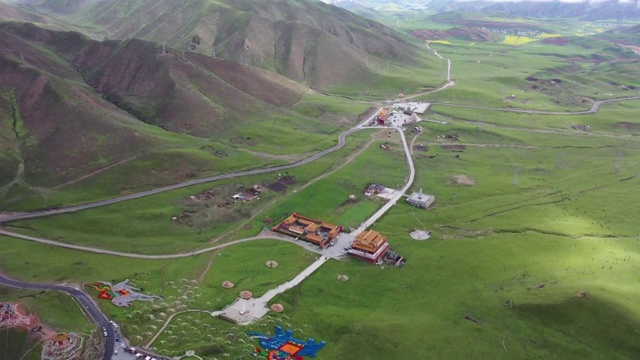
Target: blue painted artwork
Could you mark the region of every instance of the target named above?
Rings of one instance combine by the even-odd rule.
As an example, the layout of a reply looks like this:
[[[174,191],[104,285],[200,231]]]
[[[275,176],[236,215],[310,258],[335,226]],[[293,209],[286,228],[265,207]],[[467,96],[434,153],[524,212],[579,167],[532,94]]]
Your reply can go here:
[[[270,336],[257,332],[249,332],[245,333],[251,338],[258,339],[261,347],[255,349],[253,355],[265,357],[269,360],[303,360],[303,357],[316,357],[318,351],[327,346],[325,341],[317,343],[314,339],[310,338],[305,341],[293,337],[293,332],[290,328],[285,331],[279,326],[275,326],[275,336]]]

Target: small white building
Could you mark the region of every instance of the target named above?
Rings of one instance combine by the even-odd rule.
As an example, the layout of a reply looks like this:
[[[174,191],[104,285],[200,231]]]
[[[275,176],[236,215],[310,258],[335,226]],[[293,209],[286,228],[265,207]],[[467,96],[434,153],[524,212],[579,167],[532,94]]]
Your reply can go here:
[[[427,208],[431,206],[435,201],[435,196],[427,194],[424,194],[420,188],[420,191],[416,193],[416,191],[407,198],[407,202],[408,202],[414,206],[423,208]]]

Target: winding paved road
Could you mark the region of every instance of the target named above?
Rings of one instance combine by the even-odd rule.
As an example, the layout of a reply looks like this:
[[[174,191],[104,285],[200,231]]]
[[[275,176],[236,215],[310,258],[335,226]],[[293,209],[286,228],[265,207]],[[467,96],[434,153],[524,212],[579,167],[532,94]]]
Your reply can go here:
[[[33,283],[15,280],[4,275],[0,274],[0,285],[14,288],[36,290],[50,290],[62,292],[71,296],[77,300],[79,304],[89,316],[92,321],[100,327],[106,329],[108,335],[105,339],[105,352],[102,358],[104,360],[110,360],[115,348],[115,333],[106,316],[102,313],[98,307],[85,292],[72,287],[60,285]]]

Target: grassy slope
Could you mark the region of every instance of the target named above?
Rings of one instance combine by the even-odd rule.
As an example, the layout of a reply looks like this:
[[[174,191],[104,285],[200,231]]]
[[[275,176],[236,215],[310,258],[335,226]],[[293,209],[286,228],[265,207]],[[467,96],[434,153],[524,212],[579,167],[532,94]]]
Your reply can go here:
[[[298,329],[298,333],[330,342],[318,358],[325,359],[352,356],[371,359],[441,357],[459,358],[469,356],[500,358],[540,356],[607,358],[630,358],[637,349],[632,335],[640,320],[640,310],[634,300],[639,294],[633,284],[640,253],[634,222],[625,220],[629,202],[628,182],[615,182],[637,173],[637,152],[630,141],[617,171],[615,151],[605,146],[618,144],[616,139],[563,134],[539,136],[535,133],[477,129],[461,123],[442,129],[442,125],[428,124],[420,141],[436,139],[439,134],[458,133],[461,142],[545,146],[531,149],[468,148],[460,159],[432,144],[428,153],[436,159],[417,158],[418,176],[413,188],[421,187],[439,197],[435,210],[421,211],[402,203],[376,224],[376,229],[388,235],[393,246],[410,260],[403,269],[380,269],[354,260],[330,263],[302,285],[275,300],[285,304],[287,317],[267,318],[263,324],[286,323]],[[271,213],[304,209],[305,213],[347,223],[349,217],[362,218],[370,211],[351,207],[342,214],[340,200],[350,193],[344,182],[349,180],[354,189],[372,179],[352,176],[391,155],[372,147],[352,164],[279,204]],[[191,345],[208,352],[217,340],[194,334],[192,343],[180,345],[167,333],[158,349],[172,353]],[[254,251],[262,254],[264,243],[254,243],[224,250],[222,256],[240,269]],[[191,278],[208,262],[206,255],[193,261],[190,275],[170,270],[191,260],[174,261],[160,272],[166,279]],[[194,314],[185,314],[174,330],[192,331],[183,322],[198,319],[212,327],[212,333],[238,331]],[[426,227],[434,230],[434,241],[416,242],[407,237],[410,230]],[[452,175],[467,174],[477,182],[472,188],[450,185]],[[234,338],[211,356],[222,353],[245,354],[240,342]],[[387,183],[402,179],[404,171],[378,173],[374,180]],[[326,193],[327,189],[340,189],[345,194],[320,201],[309,201],[309,195]],[[128,331],[146,336],[142,320],[133,320]],[[210,310],[226,302],[227,298],[199,305]],[[233,275],[224,272],[211,279],[211,286]],[[343,272],[351,277],[347,283],[337,282],[334,277]],[[150,272],[147,287],[158,286],[155,272]],[[514,185],[514,163],[520,167],[518,183]],[[154,310],[145,308],[131,318],[137,319]],[[481,320],[479,325],[463,319],[466,314]],[[588,293],[584,300],[574,297],[580,291]],[[218,265],[229,268],[215,258],[212,274]],[[606,200],[610,206],[603,213],[600,205]],[[130,323],[123,314],[115,313],[118,318]],[[569,140],[575,148],[562,148]],[[513,307],[501,305],[511,299]],[[490,217],[483,215],[508,210]],[[545,283],[541,290],[530,289]],[[464,345],[451,348],[450,342]],[[261,325],[250,327],[263,330]]]
[[[5,26],[2,36],[8,41],[4,45],[9,54],[3,58],[2,68],[6,81],[2,84],[3,94],[0,104],[2,123],[0,130],[4,139],[10,140],[2,144],[7,147],[2,157],[3,175],[3,185],[14,178],[19,161],[25,161],[25,173],[18,185],[10,189],[3,189],[4,200],[18,200],[23,195],[35,192],[47,197],[50,192],[36,186],[49,188],[66,183],[123,160],[145,155],[147,161],[155,162],[161,172],[166,169],[160,160],[169,156],[184,163],[184,167],[193,169],[198,167],[226,169],[226,165],[239,168],[260,162],[256,157],[240,153],[236,157],[233,151],[216,142],[170,133],[141,122],[101,99],[87,86],[82,83],[82,79],[69,61],[69,43],[73,42],[76,49],[82,46],[83,39],[70,33],[52,33],[26,26]],[[205,151],[197,150],[204,145],[221,148],[229,153],[229,158],[220,159]],[[22,38],[26,35],[15,36],[11,31],[22,32],[37,39],[30,42]],[[16,123],[20,140],[16,139],[11,123]],[[22,65],[17,54],[22,54],[28,66]],[[166,179],[172,182],[178,181],[173,176]],[[2,205],[8,206],[12,202],[8,201]],[[133,181],[128,184],[142,185]],[[141,160],[138,167],[145,164]]]
[[[420,159],[417,163],[419,174],[414,185],[438,196],[437,208],[426,212],[401,204],[374,227],[389,236],[392,244],[409,259],[406,267],[381,270],[355,261],[331,263],[299,288],[276,299],[294,309],[290,316],[294,326],[311,325],[305,332],[314,332],[331,344],[320,358],[342,358],[346,356],[371,359],[444,357],[513,358],[550,357],[557,358],[632,358],[638,349],[632,335],[640,320],[640,309],[634,300],[639,295],[633,275],[638,269],[640,245],[635,237],[637,226],[624,215],[634,213],[620,197],[633,195],[628,190],[631,183],[614,181],[637,173],[637,149],[622,161],[619,172],[615,171],[616,158],[610,149],[513,149],[469,148],[459,159],[435,146],[428,151],[436,159]],[[435,230],[435,240],[415,243],[407,234],[414,229],[426,227]],[[450,185],[455,174],[467,174],[477,182],[473,187]],[[463,135],[465,142],[485,143],[485,132],[469,131]],[[576,147],[589,146],[598,139],[574,137],[572,142]],[[517,186],[513,185],[514,163],[521,167]],[[335,276],[342,273],[350,275],[347,283],[335,282]],[[424,137],[431,138],[440,131],[431,124]],[[561,200],[558,204],[520,207],[548,201]],[[462,318],[467,314],[480,320],[480,325]],[[574,297],[581,290],[588,294],[584,300]],[[505,209],[509,211],[493,216],[481,216]],[[540,284],[546,284],[540,291],[529,288]],[[513,301],[513,307],[501,305],[506,300]]]
[[[416,48],[411,38],[386,27],[377,22],[359,17],[340,8],[308,0],[258,2],[254,1],[220,1],[198,0],[177,5],[170,1],[125,1],[103,2],[83,7],[42,0],[36,8],[60,20],[81,28],[88,34],[101,39],[105,37],[118,39],[137,38],[166,44],[177,49],[186,49],[208,55],[215,51],[216,57],[241,62],[276,71],[281,74],[314,87],[325,89],[348,85],[356,82],[362,85],[368,84],[372,76],[381,70],[371,68],[371,62],[386,66],[387,61],[397,66],[425,67],[420,58],[421,48]],[[411,77],[404,77],[404,82],[410,82]],[[396,87],[393,91],[403,90]]]
[[[620,216],[628,201],[611,201],[611,196],[621,196],[627,185],[600,186],[637,173],[635,149],[622,161],[619,172],[614,172],[615,154],[602,146],[616,141],[591,137],[573,136],[575,147],[595,146],[591,149],[565,149],[558,147],[522,149],[469,148],[459,159],[433,145],[429,151],[436,159],[417,159],[418,177],[414,185],[438,196],[436,209],[424,212],[402,203],[375,225],[409,261],[403,269],[380,269],[358,261],[331,262],[299,287],[275,300],[286,305],[288,318],[265,319],[264,324],[289,324],[301,334],[330,342],[320,354],[319,359],[353,356],[371,359],[441,357],[459,358],[469,356],[500,358],[537,356],[567,358],[626,358],[638,351],[631,337],[640,320],[640,310],[634,300],[639,294],[633,283],[640,254],[637,239],[626,236],[637,233],[634,223]],[[132,277],[150,291],[176,297],[169,288],[162,290],[162,282],[196,278],[211,257],[207,255],[173,262],[136,261],[133,267],[120,265],[127,261],[88,255],[76,265],[83,267],[82,279]],[[202,291],[214,291],[223,279],[235,281],[244,274],[261,274],[262,263],[278,252],[265,253],[266,242],[232,247],[216,258]],[[373,147],[352,164],[284,202],[288,210],[306,203],[305,213],[342,219],[340,213],[326,210],[337,203],[306,201],[307,195],[338,185],[372,160],[379,161],[387,154]],[[465,143],[484,143],[525,144],[536,139],[497,130],[492,135],[460,125],[451,127]],[[129,319],[119,309],[113,314],[127,325],[129,334],[139,333],[143,339],[148,325],[141,319],[148,313],[160,314],[158,310],[138,304]],[[158,349],[172,353],[191,345],[205,351],[218,341],[196,334],[191,342],[178,345],[167,333]],[[193,331],[183,323],[198,320],[214,328],[213,333],[238,331],[194,314],[184,314],[173,331]],[[35,254],[72,253],[6,239],[11,248]],[[214,309],[229,301],[235,294],[193,300],[192,307]],[[474,220],[492,209],[564,199],[556,204],[517,208],[505,213]],[[435,240],[416,242],[407,237],[411,229],[425,227],[435,230]],[[246,351],[235,338],[210,356],[226,352],[239,356]],[[463,173],[477,181],[473,188],[450,185],[451,176]],[[25,267],[8,253],[4,256],[3,267],[13,273]],[[424,140],[443,134],[440,126],[426,125]],[[57,272],[48,268],[29,267],[26,271],[40,277]],[[549,135],[546,140],[549,145],[566,143],[565,135]],[[514,162],[521,166],[517,185],[513,185]],[[343,272],[351,277],[347,283],[337,282],[334,277]],[[478,325],[462,318],[468,314],[480,320]],[[603,214],[600,206],[608,196],[610,205]],[[55,267],[67,273],[71,264],[60,264]],[[388,183],[391,173],[381,173],[379,178]],[[574,297],[579,290],[587,293],[585,300]],[[596,215],[604,226],[590,225]],[[543,289],[530,291],[530,287],[545,284]],[[348,213],[367,216],[355,208]],[[613,232],[621,238],[603,238]],[[501,305],[509,299],[513,307]],[[262,254],[259,261],[252,261],[257,254]],[[464,345],[451,348],[450,342]],[[635,194],[625,192],[626,200]],[[358,178],[363,184],[370,179]],[[258,325],[249,328],[265,330]]]
[[[260,183],[265,186],[275,180],[276,174],[267,174],[262,176],[234,179],[209,185],[202,185],[147,197],[133,202],[125,202],[78,213],[15,223],[15,229],[31,234],[48,236],[70,242],[129,252],[170,253],[211,246],[210,240],[239,226],[251,215],[258,211],[271,201],[281,199],[291,195],[295,188],[289,189],[288,194],[282,195],[268,191],[258,200],[245,204],[239,203],[225,209],[220,209],[216,205],[230,200],[231,195],[237,192],[238,187]],[[290,174],[296,176],[298,183],[302,184],[330,169],[340,157],[351,152],[367,137],[364,133],[349,137],[349,144],[346,148],[301,168],[289,171]],[[185,199],[207,189],[214,189],[218,197],[208,208],[198,210],[203,212],[193,226],[181,225],[171,221],[171,217],[179,215],[184,211],[193,209]],[[260,230],[254,226],[252,230]]]
[[[374,359],[443,357],[450,358],[527,358],[540,356],[556,358],[632,358],[637,349],[633,339],[633,330],[640,320],[640,310],[632,300],[638,296],[637,289],[624,284],[633,283],[633,275],[638,269],[637,241],[592,239],[578,242],[555,237],[532,235],[498,235],[482,239],[466,239],[425,243],[410,242],[406,236],[408,211],[399,210],[391,214],[377,229],[393,234],[402,229],[403,235],[398,234],[391,239],[410,260],[403,269],[379,269],[361,264],[332,262],[298,289],[282,296],[276,300],[295,308],[289,316],[295,325],[311,324],[316,338],[326,339],[330,344],[319,358],[325,359],[351,357]],[[337,282],[334,276],[341,273],[349,274],[350,280],[344,284]],[[574,298],[577,291],[585,291],[590,295],[585,299]],[[528,288],[541,283],[548,284],[542,289],[534,292]],[[480,320],[480,325],[462,318],[468,314]],[[601,265],[609,265],[613,260],[617,263],[613,269],[600,270]],[[630,254],[621,250],[631,246],[637,250]],[[513,307],[501,305],[506,300],[513,301]]]

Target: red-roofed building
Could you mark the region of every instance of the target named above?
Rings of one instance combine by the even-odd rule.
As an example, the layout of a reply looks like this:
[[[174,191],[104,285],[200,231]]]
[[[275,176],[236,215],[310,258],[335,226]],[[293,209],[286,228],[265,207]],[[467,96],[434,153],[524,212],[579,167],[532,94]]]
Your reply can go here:
[[[324,248],[328,245],[343,231],[343,227],[327,223],[323,221],[299,215],[295,212],[286,219],[271,229],[274,231],[299,238],[319,246],[320,248]]]

